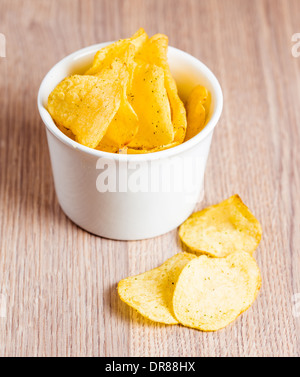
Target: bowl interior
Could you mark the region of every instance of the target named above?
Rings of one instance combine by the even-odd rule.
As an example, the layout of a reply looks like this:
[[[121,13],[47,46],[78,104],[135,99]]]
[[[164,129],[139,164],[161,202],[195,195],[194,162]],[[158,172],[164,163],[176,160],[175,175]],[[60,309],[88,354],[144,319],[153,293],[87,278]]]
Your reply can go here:
[[[171,72],[177,83],[179,95],[183,101],[186,101],[188,95],[193,88],[199,84],[203,85],[211,92],[211,105],[206,126],[197,136],[183,144],[187,144],[202,134],[203,137],[214,128],[222,112],[223,100],[222,92],[219,84],[216,78],[210,70],[202,63],[197,59],[186,53],[173,47],[169,47],[168,55]],[[78,51],[68,56],[55,65],[49,72],[44,79],[41,85],[38,97],[38,104],[41,115],[48,129],[61,137],[66,143],[65,135],[59,131],[47,110],[47,105],[48,97],[54,88],[65,78],[70,75],[77,74],[83,74],[90,66],[97,51],[112,42],[108,42],[91,46]],[[69,138],[71,144],[76,143]],[[168,150],[156,153],[168,152],[172,150]],[[180,148],[179,146],[171,149]]]

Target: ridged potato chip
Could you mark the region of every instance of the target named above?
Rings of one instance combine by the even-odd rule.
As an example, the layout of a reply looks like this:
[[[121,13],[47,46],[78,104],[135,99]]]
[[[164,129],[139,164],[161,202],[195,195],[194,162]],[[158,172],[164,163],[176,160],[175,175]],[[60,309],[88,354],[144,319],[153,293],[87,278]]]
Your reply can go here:
[[[205,87],[198,85],[193,89],[188,98],[186,106],[187,116],[187,124],[188,124],[186,133],[185,140],[186,141],[190,139],[196,135],[204,128],[206,120],[206,115],[207,111],[206,110],[205,105],[210,97],[208,91]]]
[[[261,225],[248,208],[242,201],[238,195],[234,195],[228,199],[216,205],[207,208],[199,212],[193,214],[179,227],[179,236],[183,244],[185,250],[196,254],[197,255],[206,254],[213,257],[225,257],[232,253],[239,251],[245,251],[251,254],[254,252],[260,242],[262,234]]]
[[[76,136],[76,140],[83,145],[94,149],[99,144],[106,132],[109,125],[119,110],[122,96],[122,88],[128,79],[128,75],[125,65],[119,62],[114,62],[110,67],[105,69],[97,76],[75,75],[67,78],[60,83],[49,96],[48,103],[48,110],[54,120],[58,126],[67,128]]]
[[[118,287],[118,292],[121,300],[136,310],[145,317],[153,321],[172,325],[179,323],[173,315],[172,302],[173,292],[178,278],[184,266],[197,256],[187,253],[179,253],[168,260],[160,267],[136,276],[130,277],[119,282]]]
[[[173,300],[173,308],[175,316],[182,325],[204,331],[216,331],[223,328],[235,320],[238,316],[249,308],[255,300],[261,286],[261,277],[259,269],[253,257],[249,253],[243,252],[230,255],[226,258],[210,258],[206,256],[202,256],[193,260],[184,267],[179,277],[174,291]]]
[[[174,136],[173,127],[171,117],[171,111],[167,93],[164,84],[164,72],[162,68],[151,64],[141,64],[136,68],[129,100],[139,119],[139,129],[135,137],[129,145],[130,148],[151,149],[173,142]]]
[[[168,61],[167,53],[168,49],[168,36],[161,34],[156,34],[145,43],[141,49],[139,54],[137,54],[137,59],[140,59],[163,68],[165,76],[165,88],[166,88],[172,112],[172,122],[174,129],[174,141],[181,143],[184,141],[187,127],[186,111],[184,105],[179,96],[176,83],[171,73]]]

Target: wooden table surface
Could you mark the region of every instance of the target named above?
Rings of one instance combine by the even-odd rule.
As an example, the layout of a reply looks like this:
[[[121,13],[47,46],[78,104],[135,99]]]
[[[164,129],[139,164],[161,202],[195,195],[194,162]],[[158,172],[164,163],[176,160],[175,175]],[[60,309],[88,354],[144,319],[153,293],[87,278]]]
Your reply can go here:
[[[292,54],[292,36],[300,30],[300,0],[294,0],[39,0],[0,0],[0,31],[6,38],[6,58],[0,58],[0,305],[0,356],[299,356],[300,295],[300,130],[300,59]],[[45,132],[37,110],[36,99],[40,82],[48,70],[65,55],[91,44],[126,37],[134,33],[141,25],[150,35],[160,31],[170,36],[170,44],[192,54],[207,64],[219,78],[224,94],[224,112],[215,133],[205,179],[205,199],[198,208],[213,204],[237,192],[261,221],[264,232],[262,241],[255,255],[262,272],[263,282],[261,293],[252,308],[224,330],[214,333],[204,333],[178,326],[172,327],[151,323],[134,312],[119,300],[115,286],[120,279],[157,266],[180,250],[176,230],[158,238],[137,242],[119,242],[98,238],[83,231],[68,220],[58,205],[54,189]]]

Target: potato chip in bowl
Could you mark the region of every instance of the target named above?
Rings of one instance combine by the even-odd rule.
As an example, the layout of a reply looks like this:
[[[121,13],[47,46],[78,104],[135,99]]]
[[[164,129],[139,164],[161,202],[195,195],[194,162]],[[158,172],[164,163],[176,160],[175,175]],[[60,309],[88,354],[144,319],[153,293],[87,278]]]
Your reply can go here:
[[[48,99],[48,110],[59,129],[74,140],[87,147],[113,153],[126,153],[131,154],[152,153],[174,147],[193,137],[203,129],[207,121],[209,108],[209,93],[205,87],[198,85],[194,88],[185,105],[179,96],[177,86],[170,69],[168,61],[168,37],[162,34],[157,34],[149,38],[144,29],[140,29],[130,38],[107,45],[97,52],[91,65],[82,75],[77,74],[66,78],[53,90]]]

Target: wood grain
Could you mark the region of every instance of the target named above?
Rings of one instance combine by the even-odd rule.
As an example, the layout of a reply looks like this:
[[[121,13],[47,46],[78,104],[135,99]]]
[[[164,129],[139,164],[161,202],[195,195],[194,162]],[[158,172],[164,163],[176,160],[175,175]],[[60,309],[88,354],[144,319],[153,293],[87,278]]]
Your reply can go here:
[[[300,155],[299,151],[300,139],[300,59],[292,56],[292,35],[300,30],[300,0],[62,0],[40,1],[0,0],[0,32],[7,37],[7,58],[0,58],[0,295],[8,300],[6,318],[0,318],[0,356],[299,356],[299,340],[300,320],[294,313],[293,295],[300,293]],[[192,54],[206,63],[219,78],[224,92],[224,110],[222,119],[215,133],[207,170],[205,199],[199,208],[219,201],[237,192],[263,223],[264,236],[256,255],[263,277],[262,291],[252,308],[234,323],[220,332],[207,334],[181,327],[169,327],[150,323],[131,310],[118,299],[115,286],[121,278],[155,267],[180,250],[176,230],[159,238],[138,242],[116,242],[95,237],[81,230],[68,220],[59,207],[55,195],[44,129],[36,108],[36,96],[41,81],[46,72],[65,55],[88,45],[129,36],[142,25],[150,35],[160,31],[169,35],[171,44]]]

